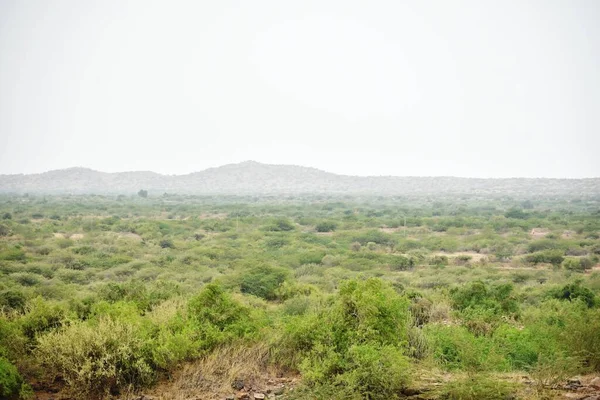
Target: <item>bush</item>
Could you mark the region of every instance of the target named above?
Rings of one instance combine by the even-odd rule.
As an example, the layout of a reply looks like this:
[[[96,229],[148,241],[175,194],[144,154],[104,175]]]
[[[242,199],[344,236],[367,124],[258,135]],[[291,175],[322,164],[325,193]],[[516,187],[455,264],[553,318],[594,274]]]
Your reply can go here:
[[[387,246],[391,246],[397,244],[393,236],[389,234],[382,232],[378,230],[371,230],[364,233],[357,237],[353,238],[353,242],[357,242],[364,246],[371,242],[380,245]]]
[[[525,260],[529,263],[534,264],[543,263],[547,263],[555,265],[559,265],[563,262],[564,258],[564,251],[560,250],[547,250],[538,252],[525,256]]]
[[[400,349],[392,345],[382,346],[369,343],[367,344],[355,345],[349,348],[347,354],[347,362],[345,370],[335,378],[334,384],[342,386],[342,391],[350,395],[360,394],[361,398],[368,399],[390,399],[397,398],[402,389],[407,386],[410,376],[410,364]]]
[[[26,261],[26,257],[24,251],[19,248],[10,248],[0,252],[0,260],[25,262]]]
[[[373,278],[366,281],[357,281],[353,280],[344,282],[330,304],[317,312],[294,318],[288,322],[285,334],[278,346],[278,357],[290,362],[302,372],[303,377],[308,384],[317,387],[334,387],[338,393],[343,393],[348,396],[375,399],[396,398],[400,390],[405,387],[410,377],[410,369],[408,360],[404,353],[406,349],[408,310],[408,301],[396,293],[391,286],[378,279]]]
[[[434,255],[436,256],[432,256],[428,261],[430,266],[431,265],[432,265],[440,267],[447,266],[449,261],[447,256],[443,255]]]
[[[251,314],[249,309],[236,301],[217,284],[209,284],[199,293],[191,299],[188,304],[188,316],[193,325],[199,346],[203,350],[209,350],[220,344],[226,343],[236,338],[242,337],[253,332],[257,329],[256,321],[251,321]]]
[[[0,225],[0,237],[7,236],[9,236],[11,233],[10,229],[6,226],[4,225]]]
[[[412,257],[406,257],[401,255],[398,255],[394,256],[391,263],[390,264],[390,269],[396,271],[401,271],[409,269],[415,266],[416,262],[414,258]]]
[[[175,247],[172,241],[168,239],[162,239],[159,244],[161,248],[167,248],[174,249]]]
[[[287,271],[281,268],[277,268],[268,266],[260,266],[252,268],[244,273],[241,278],[240,289],[243,293],[251,294],[268,300],[273,300],[277,297],[276,292],[277,288],[284,282],[287,277]]]
[[[0,357],[0,398],[9,400],[18,398],[22,391],[26,390],[26,387],[21,376],[18,372],[15,366],[3,357]]]
[[[153,372],[147,359],[142,337],[134,326],[107,318],[102,318],[92,323],[76,322],[59,330],[39,337],[36,355],[52,379],[62,377],[70,390],[80,397],[85,398],[101,395],[116,394],[119,390],[127,385],[138,387],[148,383],[153,380]]]
[[[569,257],[564,259],[562,265],[565,269],[577,272],[583,272],[588,269],[592,268],[593,264],[592,260],[588,258]]]
[[[561,300],[567,300],[569,301],[580,300],[584,303],[590,308],[595,305],[596,297],[594,293],[589,289],[580,285],[579,281],[574,283],[568,284],[563,287],[559,289],[551,290],[549,293],[550,297]]]
[[[520,209],[513,208],[509,210],[503,215],[507,218],[516,219],[527,219],[529,216],[529,214]]]
[[[4,308],[10,310],[15,310],[19,312],[23,312],[25,307],[26,300],[25,295],[21,292],[17,290],[12,289],[8,289],[0,292],[0,308]]]
[[[317,224],[315,228],[317,232],[330,232],[334,231],[337,227],[337,223],[330,221],[324,221]]]
[[[291,231],[295,229],[294,223],[289,220],[285,218],[280,218],[275,220],[264,228],[268,231],[278,232],[287,231]]]
[[[498,370],[502,371],[507,370],[509,366],[502,352],[487,337],[483,336],[477,337],[463,326],[447,326],[435,324],[436,325],[426,325],[423,329],[426,336],[429,340],[429,345],[435,360],[445,368],[449,370],[462,370],[470,372],[493,371]]]
[[[515,315],[519,310],[517,300],[513,295],[513,286],[510,284],[505,284],[489,287],[484,283],[479,280],[461,288],[453,288],[450,292],[454,307],[461,311],[466,311],[470,309],[485,309],[493,311],[494,314],[505,315]]]

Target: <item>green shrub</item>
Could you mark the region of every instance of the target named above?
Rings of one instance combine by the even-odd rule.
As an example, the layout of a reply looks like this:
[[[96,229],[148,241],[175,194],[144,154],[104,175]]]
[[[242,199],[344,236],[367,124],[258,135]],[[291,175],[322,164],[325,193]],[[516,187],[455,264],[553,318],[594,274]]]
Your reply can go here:
[[[404,354],[406,350],[408,311],[408,301],[396,293],[392,287],[377,279],[372,278],[366,281],[347,280],[340,286],[339,293],[332,298],[330,303],[315,313],[293,318],[286,326],[286,331],[278,347],[279,359],[296,360],[291,362],[302,372],[303,377],[308,384],[316,387],[335,386],[337,391],[349,395],[358,393],[364,398],[378,399],[396,398],[401,388],[405,387],[410,377],[411,372],[408,359]]]
[[[295,229],[295,224],[288,219],[284,218],[280,218],[274,220],[268,225],[264,228],[268,231],[279,232],[291,231]]]
[[[276,290],[285,280],[288,276],[287,271],[281,268],[272,267],[263,265],[249,269],[241,276],[240,289],[243,293],[251,294],[268,300],[273,300],[277,298]]]
[[[15,399],[31,399],[34,397],[32,388],[23,380],[16,367],[5,358],[0,355],[0,398],[8,400]]]
[[[287,300],[283,303],[283,311],[285,315],[301,315],[305,314],[308,310],[310,306],[311,302],[310,303],[310,298],[306,296],[300,297],[294,297]]]
[[[580,282],[573,282],[575,283],[568,284],[559,289],[555,289],[548,292],[549,295],[555,299],[572,301],[576,300],[580,300],[586,304],[590,308],[594,306],[596,301],[596,297],[594,293],[589,289],[585,287],[581,286]]]
[[[117,321],[110,318],[101,318],[97,321],[89,322],[75,322],[58,330],[38,337],[38,344],[35,355],[51,379],[62,377],[71,391],[82,398],[88,398],[98,395],[116,394],[127,385],[138,387],[146,384],[153,380],[154,376],[146,355],[143,338],[133,325]]]
[[[345,370],[335,378],[334,384],[342,386],[342,391],[351,394],[360,394],[363,399],[390,399],[397,398],[402,389],[406,387],[410,379],[410,365],[403,353],[398,347],[390,345],[384,346],[368,343],[355,345],[348,349]]]
[[[390,246],[395,245],[396,241],[392,235],[382,232],[378,230],[371,230],[360,235],[353,238],[353,242],[357,242],[364,246],[371,242],[379,245]]]
[[[562,263],[562,265],[565,269],[578,272],[582,272],[593,267],[593,262],[590,258],[570,257],[566,257]]]
[[[315,228],[317,232],[330,232],[334,231],[337,227],[337,223],[330,221],[324,221],[319,223],[318,223]]]
[[[0,251],[0,260],[11,261],[16,261],[25,262],[26,260],[26,256],[23,250],[15,247],[16,248],[11,248]]]
[[[543,250],[545,251],[538,252],[531,254],[525,256],[525,260],[529,263],[534,264],[543,263],[547,263],[555,265],[559,265],[563,262],[564,258],[564,250]]]
[[[546,238],[538,240],[529,243],[527,248],[529,253],[532,253],[547,250],[562,249],[562,245],[555,240]]]
[[[33,341],[37,335],[59,328],[64,324],[66,317],[65,309],[59,305],[51,303],[40,298],[36,298],[29,303],[27,308],[27,312],[19,321],[23,333],[29,340]]]
[[[447,266],[449,261],[447,256],[443,255],[437,255],[430,257],[428,261],[429,265],[439,266],[437,267]]]
[[[527,219],[529,216],[529,214],[520,209],[513,208],[509,210],[503,215],[507,218],[516,219]]]
[[[175,246],[171,240],[167,239],[162,239],[159,244],[161,248],[167,248],[174,249],[175,247]]]
[[[23,312],[25,307],[26,301],[25,295],[22,292],[15,289],[7,289],[0,292],[0,309],[3,308],[9,310],[15,310],[19,312]]]
[[[253,333],[258,329],[257,320],[252,320],[253,316],[248,308],[236,301],[217,284],[209,284],[188,302],[188,318],[192,322],[200,349],[209,350],[216,346]]]
[[[407,257],[400,255],[395,255],[390,263],[390,269],[396,271],[400,271],[409,269],[415,266],[416,262],[414,258],[412,257]]]
[[[498,347],[486,336],[476,336],[463,326],[448,326],[435,324],[433,325],[427,325],[423,328],[426,336],[429,340],[429,345],[435,360],[443,367],[449,370],[462,370],[471,372],[492,371],[504,371],[509,369],[509,365],[506,359]]]
[[[492,310],[495,314],[514,315],[518,312],[519,308],[517,300],[513,294],[513,286],[510,284],[505,284],[488,287],[484,282],[476,281],[460,288],[453,288],[450,292],[454,307],[461,311],[479,308]]]
[[[8,236],[11,234],[11,230],[7,226],[0,224],[0,237],[7,236]]]

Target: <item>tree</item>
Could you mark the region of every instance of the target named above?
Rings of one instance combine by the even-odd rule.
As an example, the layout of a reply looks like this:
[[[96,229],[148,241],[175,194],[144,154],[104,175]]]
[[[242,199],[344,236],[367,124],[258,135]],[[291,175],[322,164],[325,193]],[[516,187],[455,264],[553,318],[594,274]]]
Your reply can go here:
[[[138,193],[138,197],[139,196],[143,198],[147,198],[148,194],[148,191],[146,190],[141,189]]]

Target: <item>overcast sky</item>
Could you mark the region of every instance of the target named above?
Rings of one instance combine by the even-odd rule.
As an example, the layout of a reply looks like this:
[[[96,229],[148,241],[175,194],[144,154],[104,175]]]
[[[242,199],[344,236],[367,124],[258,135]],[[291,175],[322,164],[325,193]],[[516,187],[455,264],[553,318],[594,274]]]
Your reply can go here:
[[[147,170],[177,175],[244,160],[311,166],[337,173],[360,175],[394,175],[490,177],[600,177],[600,0],[406,1],[246,1],[0,0],[0,173],[29,173],[78,166],[106,171]]]

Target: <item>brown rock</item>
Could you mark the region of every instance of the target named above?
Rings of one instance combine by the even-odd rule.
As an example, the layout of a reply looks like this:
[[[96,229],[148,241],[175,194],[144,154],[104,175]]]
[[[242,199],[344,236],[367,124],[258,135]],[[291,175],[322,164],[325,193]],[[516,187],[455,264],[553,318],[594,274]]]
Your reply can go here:
[[[254,399],[257,400],[261,400],[265,399],[265,394],[261,393],[254,393]]]

